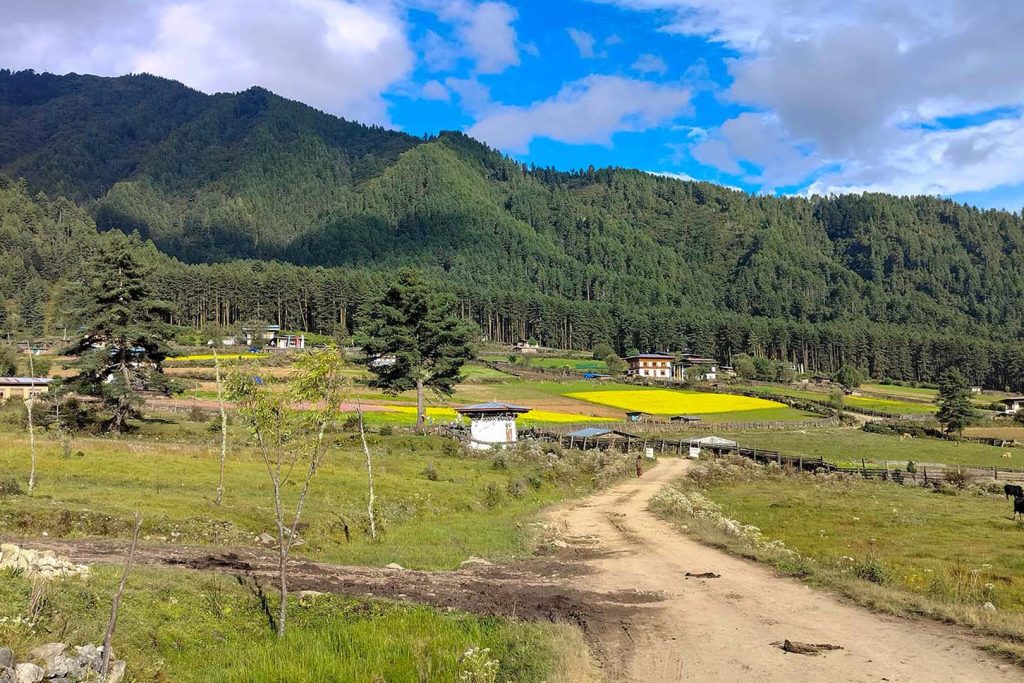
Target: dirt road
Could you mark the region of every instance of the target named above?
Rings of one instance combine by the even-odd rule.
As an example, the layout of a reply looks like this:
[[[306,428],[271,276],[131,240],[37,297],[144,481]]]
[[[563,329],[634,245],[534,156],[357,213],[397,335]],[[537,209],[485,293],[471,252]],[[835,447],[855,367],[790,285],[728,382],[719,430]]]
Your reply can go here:
[[[664,601],[646,605],[632,614],[628,627],[631,643],[620,659],[607,658],[612,652],[602,652],[610,679],[651,682],[702,681],[928,681],[1024,681],[1024,671],[978,651],[976,641],[959,630],[936,624],[878,616],[778,575],[767,568],[702,545],[680,534],[646,510],[650,497],[689,466],[687,461],[666,459],[641,479],[624,483],[553,516],[561,535],[604,552],[583,561],[590,568],[581,584],[595,593],[630,588],[662,594]],[[772,643],[787,639],[809,643],[831,643],[844,648],[814,656],[786,653]],[[686,571],[697,574],[711,571],[721,577],[705,579],[685,578]]]
[[[664,459],[640,480],[632,480],[548,514],[555,537],[548,554],[506,566],[482,565],[453,572],[427,572],[330,565],[301,560],[292,563],[290,584],[294,590],[307,589],[358,596],[386,597],[487,614],[571,622],[582,628],[610,682],[749,681],[903,681],[941,682],[1024,681],[1024,671],[978,651],[978,641],[963,630],[925,621],[914,621],[876,615],[778,575],[766,567],[708,548],[680,534],[646,510],[651,496],[686,469],[688,460]],[[272,587],[277,558],[272,550],[252,548],[217,549],[149,545],[139,549],[138,563],[227,572]],[[124,542],[0,539],[53,550],[78,562],[122,562]],[[832,644],[844,648],[812,656],[786,653],[773,643],[785,640]],[[718,573],[718,578],[687,578],[686,573]]]

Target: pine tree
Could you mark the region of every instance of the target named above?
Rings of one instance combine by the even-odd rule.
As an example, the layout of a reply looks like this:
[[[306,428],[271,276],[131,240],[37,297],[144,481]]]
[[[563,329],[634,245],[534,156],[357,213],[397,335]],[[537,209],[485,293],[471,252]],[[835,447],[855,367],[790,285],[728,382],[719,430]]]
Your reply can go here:
[[[941,378],[938,401],[939,409],[936,417],[945,428],[947,433],[955,432],[962,434],[963,429],[975,419],[976,414],[971,404],[971,396],[970,387],[964,375],[958,370],[954,368],[947,371]]]
[[[120,232],[108,233],[88,271],[91,275],[78,294],[83,325],[80,337],[66,352],[79,358],[74,364],[79,372],[67,385],[77,393],[98,398],[111,415],[105,424],[111,432],[120,432],[129,427],[128,419],[139,416],[144,401],[139,392],[145,390],[169,392],[170,384],[162,371],[162,363],[166,357],[164,316],[168,307],[152,297],[146,282],[148,272],[137,259],[139,246]]]
[[[357,343],[362,346],[367,367],[375,376],[370,385],[392,394],[415,389],[417,393],[417,428],[422,429],[425,417],[424,386],[442,396],[453,394],[455,384],[462,379],[459,373],[464,363],[475,357],[472,346],[473,328],[455,315],[455,299],[428,286],[416,271],[405,271],[377,302],[371,306],[357,337]]]

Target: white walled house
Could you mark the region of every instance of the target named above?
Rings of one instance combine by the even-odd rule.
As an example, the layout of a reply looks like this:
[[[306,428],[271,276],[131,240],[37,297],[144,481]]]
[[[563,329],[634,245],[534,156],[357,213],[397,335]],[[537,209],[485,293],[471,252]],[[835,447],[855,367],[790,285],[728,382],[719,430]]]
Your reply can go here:
[[[657,353],[647,353],[630,356],[625,359],[628,365],[627,376],[646,377],[653,378],[670,379],[672,375],[672,364],[674,359],[672,355]]]
[[[717,360],[700,356],[695,354],[685,354],[674,362],[673,369],[673,377],[679,380],[695,379],[699,381],[717,381],[719,374],[719,366]]]
[[[494,448],[501,448],[518,440],[518,434],[516,420],[519,415],[529,412],[530,408],[495,402],[491,402],[455,408],[457,413],[467,416],[470,420],[470,447],[479,450],[488,450]]]
[[[1016,396],[1002,399],[1000,402],[1006,406],[1003,413],[1007,415],[1015,415],[1023,409],[1024,409],[1024,396]]]

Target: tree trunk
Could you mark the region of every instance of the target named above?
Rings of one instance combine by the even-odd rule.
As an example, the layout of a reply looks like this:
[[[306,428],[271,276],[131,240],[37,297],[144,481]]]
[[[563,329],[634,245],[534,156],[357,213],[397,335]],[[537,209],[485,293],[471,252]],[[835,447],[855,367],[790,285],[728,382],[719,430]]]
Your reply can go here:
[[[375,498],[374,490],[371,454],[366,439],[361,406],[358,406],[358,414],[360,434],[363,448],[365,454],[368,479],[369,494],[368,499],[368,514],[371,538],[374,542],[377,539],[374,508]]]
[[[422,379],[417,379],[416,383],[417,403],[417,417],[416,426],[417,432],[422,433],[424,429],[425,415],[424,396],[423,383]]]
[[[34,366],[31,346],[30,342],[29,355],[29,369],[30,375],[33,380],[30,384],[29,396],[26,402],[27,414],[27,423],[30,441],[30,454],[31,464],[29,481],[28,486],[29,493],[32,493],[35,487],[36,471],[36,456],[33,414],[34,392]]]
[[[216,504],[221,505],[224,489],[224,476],[226,455],[227,439],[227,415],[224,404],[222,380],[220,372],[220,367],[219,360],[215,347],[214,350],[215,370],[217,386],[217,394],[219,406],[221,422],[221,441],[219,471],[219,478],[216,497]]]

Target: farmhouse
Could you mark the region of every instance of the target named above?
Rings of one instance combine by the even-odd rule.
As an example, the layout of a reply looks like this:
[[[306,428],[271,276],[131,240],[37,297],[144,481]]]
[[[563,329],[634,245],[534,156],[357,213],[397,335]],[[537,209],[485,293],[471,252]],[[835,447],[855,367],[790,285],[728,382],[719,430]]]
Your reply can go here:
[[[529,408],[504,403],[490,402],[456,408],[457,413],[467,416],[470,420],[470,447],[479,450],[488,450],[494,448],[501,448],[518,440],[516,420],[519,415],[529,412]]]
[[[305,336],[301,334],[289,334],[282,332],[279,325],[268,325],[262,328],[243,328],[243,334],[247,345],[252,348],[256,339],[262,339],[265,343],[265,348],[278,350],[299,349],[305,349]]]
[[[1007,415],[1016,415],[1024,406],[1024,396],[1015,396],[1001,399],[1000,402],[1006,406],[1004,409],[1003,413]]]
[[[659,378],[669,379],[672,375],[673,356],[660,353],[648,353],[630,356],[625,359],[628,365],[627,376]]]
[[[717,360],[693,354],[685,354],[673,363],[672,369],[674,378],[679,380],[694,379],[701,381],[715,381],[719,376],[719,368]]]
[[[51,380],[47,378],[5,377],[0,377],[0,398],[7,400],[13,398],[27,399],[33,396],[37,396],[46,392]]]
[[[518,340],[514,347],[515,351],[524,354],[535,354],[541,349],[540,344],[529,340]]]

